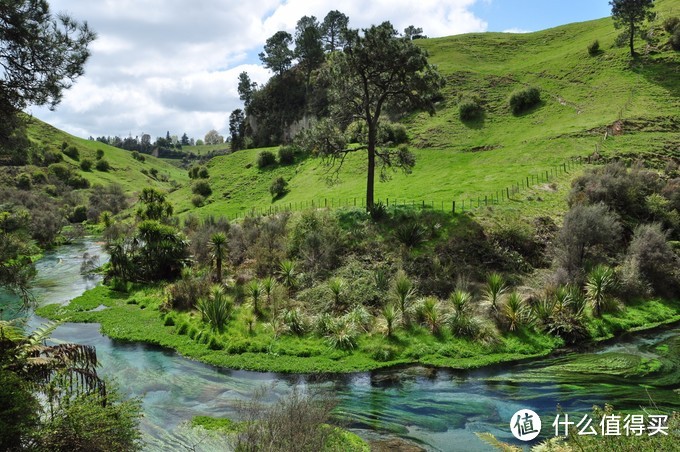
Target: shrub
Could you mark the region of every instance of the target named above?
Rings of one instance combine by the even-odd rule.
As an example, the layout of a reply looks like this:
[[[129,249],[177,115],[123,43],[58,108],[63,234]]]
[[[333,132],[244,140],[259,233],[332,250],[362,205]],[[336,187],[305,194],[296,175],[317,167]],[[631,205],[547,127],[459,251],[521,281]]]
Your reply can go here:
[[[89,159],[85,158],[80,162],[80,166],[81,170],[86,171],[91,171],[91,170],[93,166],[93,162]]]
[[[198,208],[199,208],[205,205],[205,197],[199,194],[197,194],[192,197],[191,201],[194,206]]]
[[[541,99],[539,89],[535,87],[528,87],[516,91],[512,93],[509,99],[509,104],[513,114],[518,115],[534,107],[540,103]]]
[[[281,197],[287,193],[288,182],[282,177],[277,177],[279,178],[274,179],[271,184],[269,190],[273,198],[273,199],[277,199]]]
[[[365,124],[364,121],[358,120],[353,122],[346,128],[345,133],[345,138],[347,142],[352,143],[364,143],[366,140]]]
[[[680,266],[680,260],[667,240],[668,234],[664,232],[659,224],[639,225],[635,230],[634,235],[627,252],[625,260],[626,264],[634,266],[642,279],[641,284],[649,284],[655,293],[672,298],[678,294],[680,274],[678,270]]]
[[[558,260],[571,278],[576,277],[583,269],[587,260],[592,259],[597,260],[598,256],[595,252],[596,246],[604,247],[605,249],[615,243],[620,239],[622,229],[617,215],[609,210],[603,203],[588,206],[578,205],[574,206],[565,216],[563,226],[557,238],[558,252]]]
[[[294,309],[288,310],[284,313],[283,319],[284,323],[290,332],[295,335],[299,336],[303,336],[308,329],[308,325],[306,319],[298,307]]]
[[[279,164],[284,165],[289,165],[294,163],[295,159],[295,149],[291,146],[281,146],[278,151]]]
[[[206,278],[194,276],[189,273],[184,273],[181,279],[173,284],[169,285],[167,289],[168,297],[168,302],[173,309],[178,310],[189,310],[194,308],[197,300],[208,296],[210,288],[209,280]]]
[[[68,180],[67,185],[75,189],[82,189],[89,188],[90,184],[89,181],[79,174],[72,174]]]
[[[31,175],[30,175],[26,173],[20,173],[20,174],[16,176],[15,181],[17,188],[24,190],[31,190],[33,182]]]
[[[262,169],[276,164],[276,157],[272,152],[268,151],[261,151],[258,155],[257,160],[257,164],[258,168]]]
[[[678,26],[675,30],[670,39],[670,43],[672,48],[675,50],[680,50],[680,26]]]
[[[108,161],[102,158],[103,159],[98,160],[96,164],[96,168],[98,171],[105,172],[109,171],[110,167],[110,165]]]
[[[595,40],[587,47],[588,51],[589,56],[596,56],[600,51],[600,45],[599,40]]]
[[[197,173],[197,176],[200,178],[205,179],[209,178],[209,173],[207,168],[205,167],[200,167]]]
[[[483,114],[483,109],[478,100],[468,97],[461,100],[458,105],[459,111],[459,118],[463,121],[472,121],[479,118]]]
[[[193,184],[192,189],[192,193],[206,197],[210,196],[212,194],[212,190],[208,181],[203,180],[199,180]]]
[[[666,19],[665,19],[663,23],[663,27],[666,32],[670,34],[673,34],[680,25],[680,18],[678,17],[670,17]]]
[[[165,316],[164,321],[164,326],[175,326],[175,320],[173,315],[171,314],[169,314]]]
[[[122,186],[118,184],[113,184],[105,186],[99,185],[94,185],[90,192],[89,200],[88,219],[92,221],[97,221],[101,213],[107,211],[114,215],[127,208],[128,204],[126,195]]]
[[[87,207],[83,205],[79,205],[74,208],[69,216],[69,221],[72,223],[81,223],[87,220]]]
[[[68,146],[68,143],[65,141],[63,141],[60,147],[60,148],[62,152],[66,150]]]
[[[63,182],[67,182],[71,174],[71,170],[69,166],[65,164],[61,163],[55,163],[48,166],[48,172],[53,175],[58,179]]]
[[[614,43],[615,47],[620,48],[628,46],[629,42],[629,35],[630,37],[629,31],[625,30],[625,31],[621,32],[616,38]]]
[[[96,160],[98,160],[102,159],[104,155],[104,151],[101,149],[97,149],[96,152]],[[134,152],[138,152],[137,151],[133,151],[133,153],[134,154]],[[138,155],[140,154],[138,153],[137,153]],[[134,157],[134,155],[132,156]]]
[[[74,160],[78,161],[79,159],[79,153],[78,149],[74,146],[68,146],[67,148],[63,150],[63,153],[68,156]]]
[[[47,178],[46,174],[42,171],[38,171],[34,172],[31,177],[32,177],[32,182],[36,184],[42,184],[47,183]]]

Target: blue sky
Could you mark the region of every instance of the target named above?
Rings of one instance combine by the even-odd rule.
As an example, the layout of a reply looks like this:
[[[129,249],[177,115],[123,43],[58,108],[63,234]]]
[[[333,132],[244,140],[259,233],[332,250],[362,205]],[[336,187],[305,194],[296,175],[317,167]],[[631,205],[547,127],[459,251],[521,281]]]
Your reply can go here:
[[[537,31],[569,23],[596,19],[608,16],[611,10],[607,0],[493,0],[476,2],[470,9],[474,14],[487,22],[489,31],[521,30],[528,31]]]
[[[525,32],[536,31],[571,22],[601,18],[610,15],[608,0],[373,0],[259,0],[251,2],[239,0],[49,0],[53,12],[66,12],[78,20],[86,20],[99,37],[91,46],[92,55],[86,66],[85,73],[66,94],[54,113],[45,108],[29,107],[28,112],[53,125],[81,137],[106,135],[133,136],[149,133],[153,137],[164,136],[166,131],[179,136],[186,132],[190,137],[201,138],[212,128],[226,135],[230,111],[242,107],[236,90],[238,73],[245,71],[258,83],[265,83],[271,74],[261,66],[257,57],[266,39],[280,29],[293,32],[297,21],[304,15],[315,15],[320,21],[330,10],[338,9],[350,17],[350,27],[361,28],[388,20],[400,31],[410,24],[422,27],[426,36],[437,37],[472,32],[497,31]]]

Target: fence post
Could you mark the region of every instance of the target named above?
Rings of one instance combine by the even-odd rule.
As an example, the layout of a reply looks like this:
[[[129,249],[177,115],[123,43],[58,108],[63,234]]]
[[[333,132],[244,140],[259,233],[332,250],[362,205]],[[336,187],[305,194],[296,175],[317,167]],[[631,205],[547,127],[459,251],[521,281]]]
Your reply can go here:
[[[509,189],[510,188],[506,187],[506,195],[507,199],[510,199],[510,196]]]

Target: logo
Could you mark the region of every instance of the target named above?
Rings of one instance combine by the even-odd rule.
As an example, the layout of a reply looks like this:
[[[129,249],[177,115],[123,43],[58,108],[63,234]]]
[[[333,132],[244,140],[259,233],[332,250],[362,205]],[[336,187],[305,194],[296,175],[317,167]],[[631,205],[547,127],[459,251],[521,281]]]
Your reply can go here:
[[[513,414],[510,423],[511,431],[516,438],[521,441],[530,441],[536,438],[540,434],[541,428],[541,420],[538,414],[531,410],[526,409],[522,409]]]

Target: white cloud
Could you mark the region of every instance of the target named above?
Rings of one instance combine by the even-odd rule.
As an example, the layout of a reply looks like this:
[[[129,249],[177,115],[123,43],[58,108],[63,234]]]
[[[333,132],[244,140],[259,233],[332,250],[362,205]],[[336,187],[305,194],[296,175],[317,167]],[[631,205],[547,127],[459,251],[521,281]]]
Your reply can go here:
[[[155,137],[169,133],[180,135],[185,132],[198,139],[213,127],[226,134],[229,112],[242,106],[236,90],[238,73],[246,70],[253,81],[263,84],[269,75],[256,58],[268,36],[281,29],[292,32],[298,19],[305,15],[314,15],[321,21],[328,11],[338,9],[349,16],[351,27],[366,27],[389,19],[399,31],[412,24],[422,28],[431,37],[486,30],[487,24],[469,11],[476,0],[375,0],[371,2],[352,0],[339,4],[328,0],[265,0],[254,2],[235,0],[88,0],[50,0],[51,11],[66,12],[79,20],[86,20],[99,37],[91,46],[92,55],[86,66],[86,72],[66,94],[54,113],[38,107],[28,110],[36,116],[78,136],[120,135],[148,133]]]
[[[531,33],[533,32],[529,30],[527,30],[516,28],[510,28],[512,29],[503,30],[503,33],[522,34]]]

